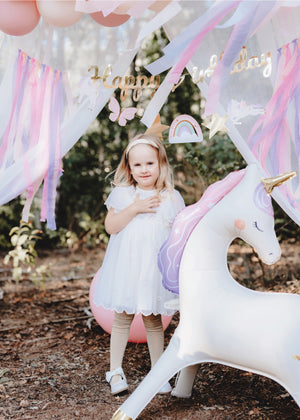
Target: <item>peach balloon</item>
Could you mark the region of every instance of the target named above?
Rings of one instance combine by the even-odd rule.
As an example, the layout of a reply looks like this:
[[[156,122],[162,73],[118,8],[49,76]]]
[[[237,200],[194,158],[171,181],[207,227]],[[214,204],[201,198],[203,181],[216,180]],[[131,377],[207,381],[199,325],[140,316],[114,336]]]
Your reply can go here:
[[[40,14],[44,19],[48,23],[54,26],[61,27],[67,27],[72,25],[76,23],[82,17],[83,13],[75,10],[75,0],[37,0],[37,6]]]
[[[104,26],[111,27],[116,27],[121,25],[127,21],[130,17],[131,16],[126,14],[118,15],[120,14],[111,13],[107,16],[105,18],[103,14],[100,10],[100,12],[91,13],[90,16],[98,23]]]
[[[37,25],[40,19],[40,15],[37,8],[35,0],[6,0],[4,1],[0,1],[0,30],[4,32],[9,35],[17,36],[21,36],[27,34],[33,30]]]
[[[96,306],[93,301],[93,298],[96,285],[97,278],[95,276],[90,287],[89,299],[90,303],[91,310],[97,322],[103,330],[110,334],[111,332],[114,316],[114,312],[106,309],[100,306]],[[136,314],[133,321],[131,325],[129,337],[128,341],[136,343],[146,343],[147,341],[146,333],[141,314]],[[162,319],[164,331],[171,322],[172,316],[164,316],[163,314]]]

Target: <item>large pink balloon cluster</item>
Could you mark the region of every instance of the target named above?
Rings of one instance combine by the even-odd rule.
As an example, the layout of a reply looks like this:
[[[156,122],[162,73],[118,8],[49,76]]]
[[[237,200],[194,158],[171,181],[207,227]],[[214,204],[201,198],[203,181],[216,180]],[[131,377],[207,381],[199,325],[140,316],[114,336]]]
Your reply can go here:
[[[40,19],[40,14],[37,8],[36,0],[5,0],[0,2],[0,30],[10,35],[20,36],[28,33],[32,31],[37,25]]]
[[[64,27],[72,25],[80,19],[83,13],[75,11],[75,0],[2,0],[0,3],[0,30],[10,35],[19,36],[25,35],[31,32],[39,23],[41,16],[45,19],[45,21],[55,26]]]
[[[38,24],[41,17],[50,24],[57,27],[67,27],[73,25],[80,19],[84,12],[76,10],[76,0],[0,0],[0,30],[10,35],[21,36],[30,33]],[[89,15],[99,24],[110,27],[115,27],[121,25],[127,21],[131,15],[126,13],[139,1],[122,1],[120,6],[114,8],[113,12],[105,15],[100,10]],[[160,1],[153,1],[149,9],[158,12],[161,8]],[[101,6],[106,7],[111,6],[114,2],[101,1]],[[170,0],[165,2],[164,6],[170,2]]]

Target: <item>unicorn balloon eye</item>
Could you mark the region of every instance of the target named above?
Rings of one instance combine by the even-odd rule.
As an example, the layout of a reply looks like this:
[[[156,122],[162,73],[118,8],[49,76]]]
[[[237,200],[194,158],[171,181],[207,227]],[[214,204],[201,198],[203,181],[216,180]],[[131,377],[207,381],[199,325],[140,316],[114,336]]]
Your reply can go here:
[[[263,232],[263,230],[259,228],[257,221],[253,222],[253,225],[258,231]]]

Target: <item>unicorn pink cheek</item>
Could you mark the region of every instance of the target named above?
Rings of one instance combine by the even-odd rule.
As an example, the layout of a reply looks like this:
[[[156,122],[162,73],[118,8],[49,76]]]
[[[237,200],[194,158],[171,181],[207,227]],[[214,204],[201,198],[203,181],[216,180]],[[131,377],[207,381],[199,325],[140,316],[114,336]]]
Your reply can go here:
[[[244,230],[246,226],[246,224],[244,220],[240,219],[236,219],[235,222],[235,227],[240,230]]]

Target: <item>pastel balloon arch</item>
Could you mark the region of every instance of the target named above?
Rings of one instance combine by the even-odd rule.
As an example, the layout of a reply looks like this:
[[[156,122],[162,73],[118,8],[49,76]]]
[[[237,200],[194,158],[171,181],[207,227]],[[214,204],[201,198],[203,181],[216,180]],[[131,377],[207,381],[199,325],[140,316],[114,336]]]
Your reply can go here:
[[[19,36],[26,35],[36,28],[39,22],[41,17],[48,23],[57,27],[69,27],[79,21],[84,13],[88,13],[93,18],[95,22],[108,27],[115,27],[123,24],[130,18],[130,14],[140,13],[149,7],[152,11],[159,11],[161,7],[161,2],[148,2],[139,5],[137,1],[102,1],[92,0],[88,2],[84,0],[80,1],[72,0],[56,0],[52,1],[46,0],[6,0],[0,2],[0,30],[9,35]]]

